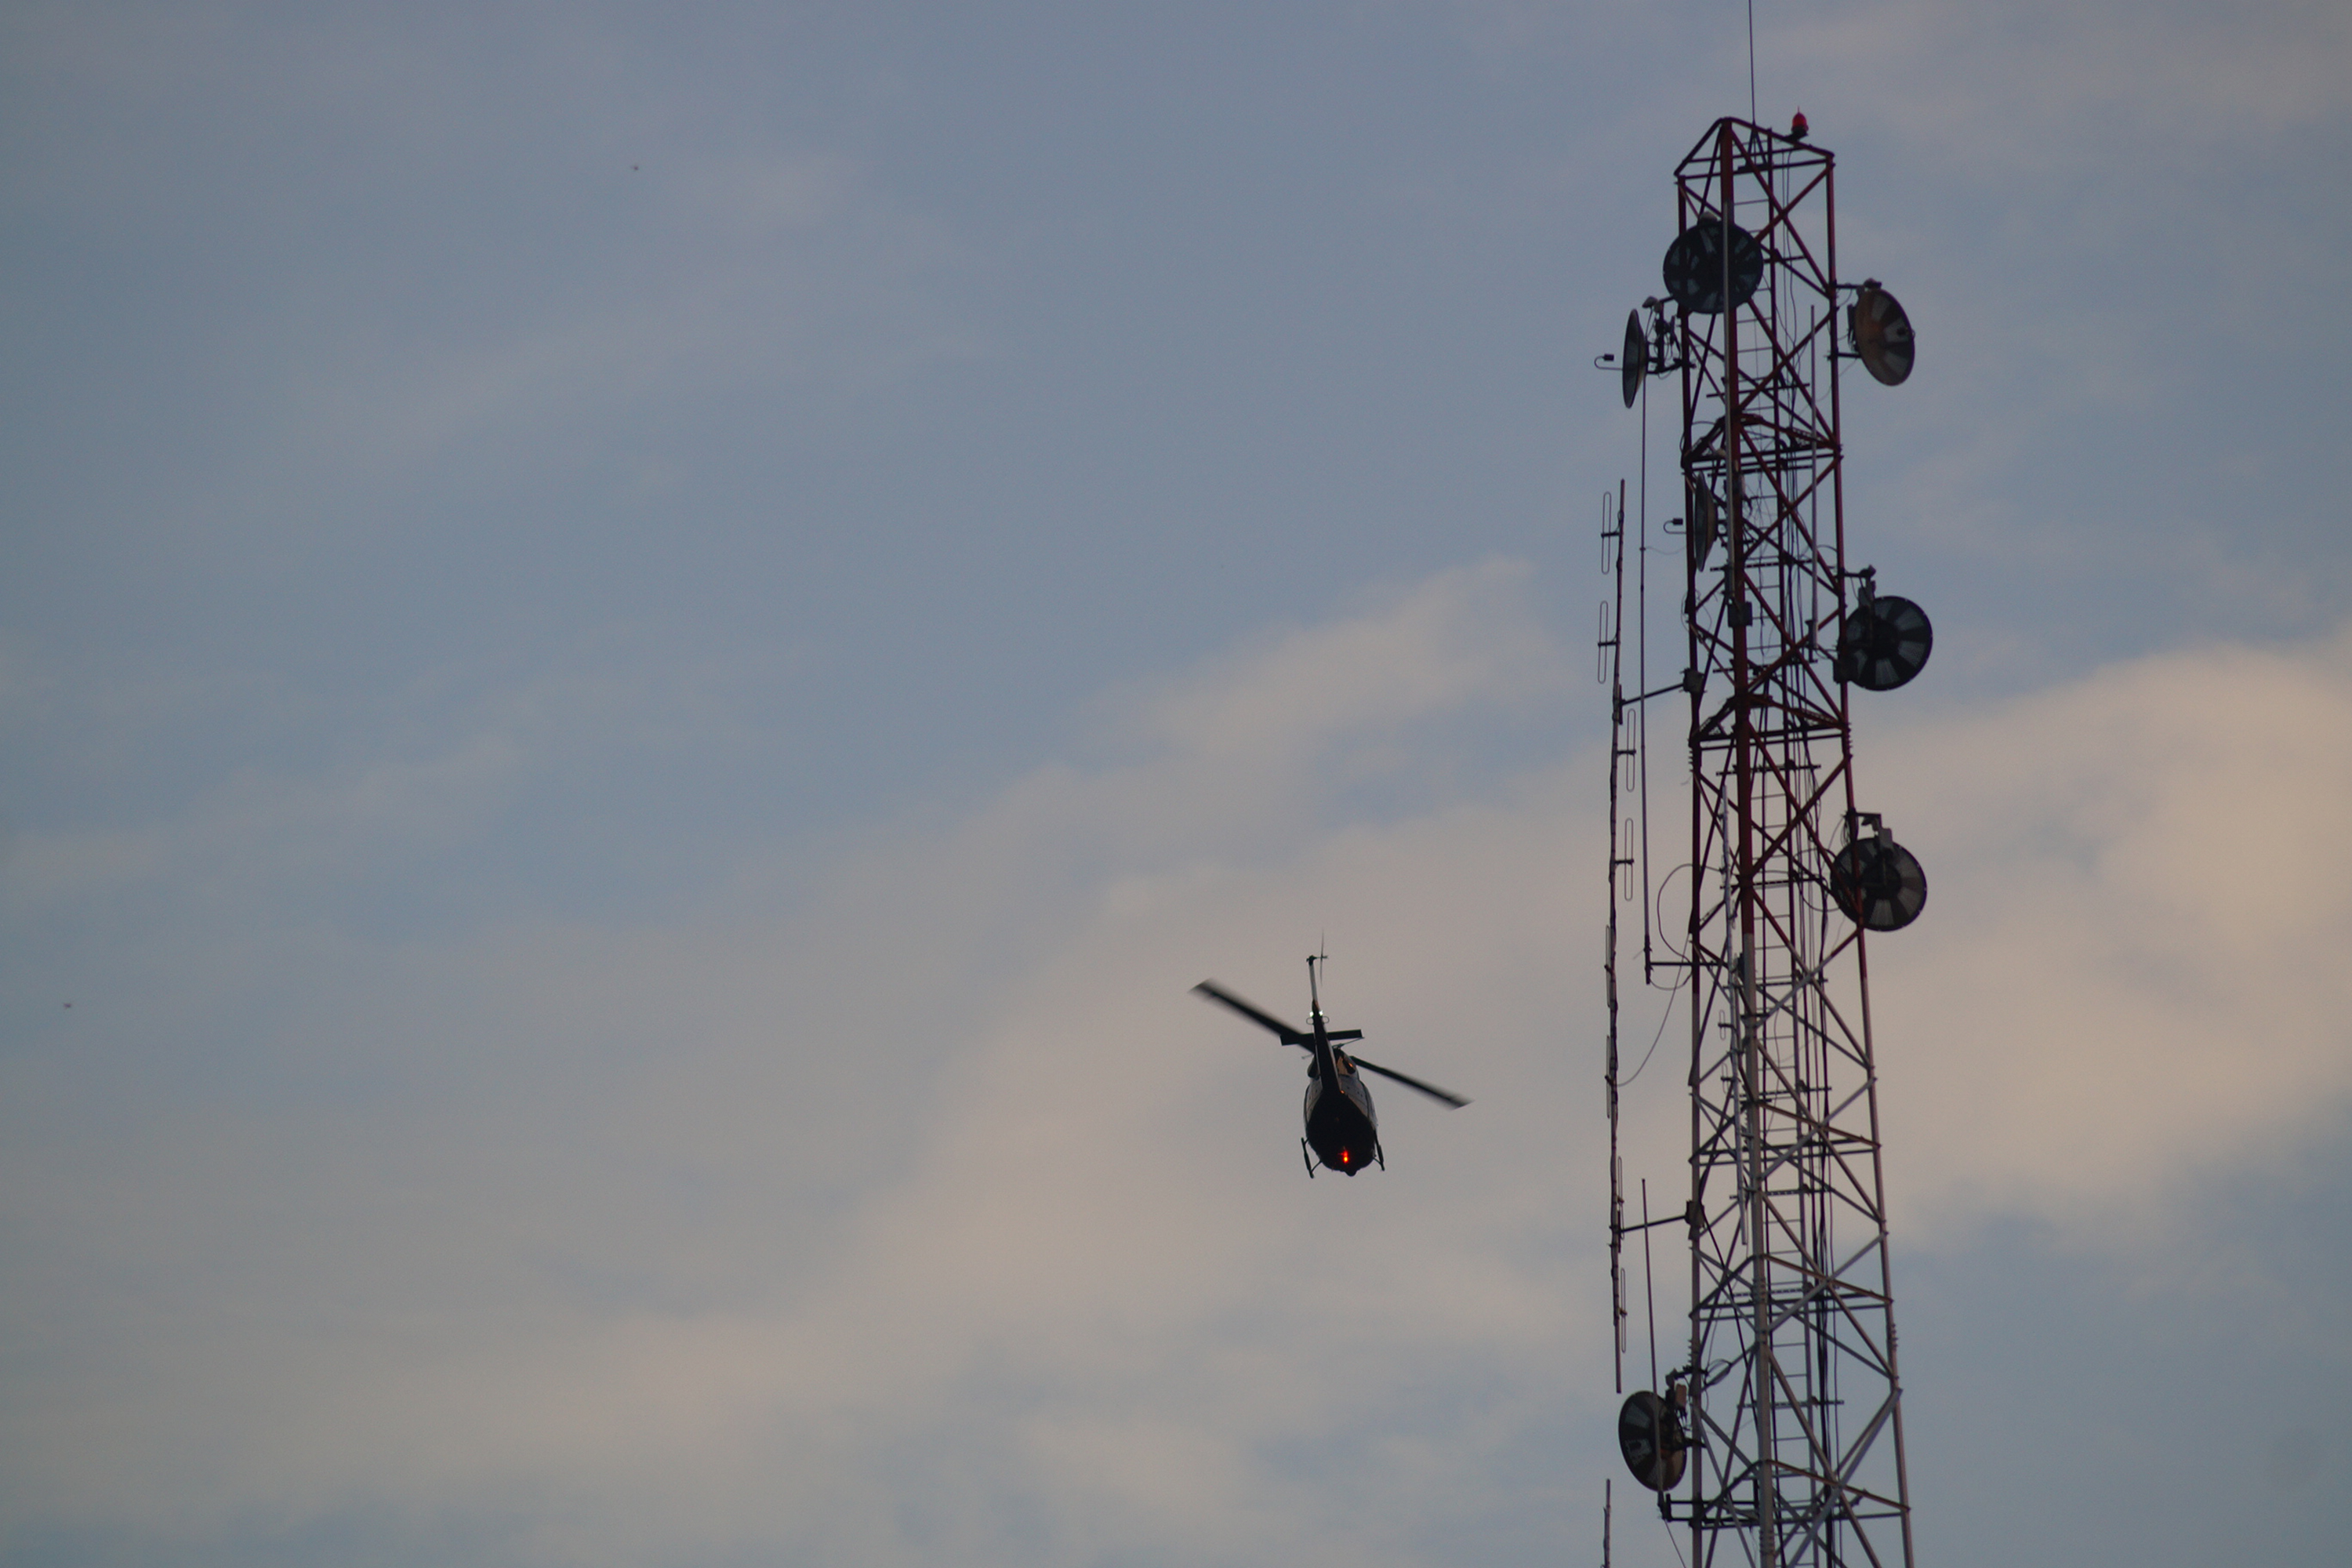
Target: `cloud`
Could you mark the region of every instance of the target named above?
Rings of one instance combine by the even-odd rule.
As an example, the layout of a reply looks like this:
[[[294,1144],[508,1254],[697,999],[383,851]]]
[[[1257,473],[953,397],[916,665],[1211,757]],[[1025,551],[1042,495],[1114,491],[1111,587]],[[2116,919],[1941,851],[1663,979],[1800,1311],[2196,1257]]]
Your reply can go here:
[[[2352,762],[2352,631],[2281,650],[2213,646],[2134,661],[1973,715],[1917,725],[1871,726],[1860,764],[1871,799],[1927,864],[1933,901],[1917,927],[1873,944],[1890,1136],[1900,1172],[1928,1215],[2021,1212],[2084,1226],[2147,1212],[2166,1188],[2341,1131],[2352,1087],[2341,1022],[2352,999],[2352,827],[2338,806]]]
[[[1877,813],[1925,865],[1931,900],[1916,925],[1871,940],[1869,953],[1889,1200],[1904,1244],[1963,1247],[1985,1222],[2021,1219],[2052,1226],[2072,1243],[2158,1250],[2193,1219],[2194,1193],[2344,1136],[2352,1109],[2352,1058],[2341,1030],[2352,981],[2339,957],[2352,943],[2352,829],[2336,805],[2352,763],[2352,627],[2315,642],[2264,649],[2219,644],[2122,662],[2027,696],[1931,709],[1918,691],[1856,696],[1859,806]],[[1682,1085],[1673,1068],[1687,1015],[1669,1018],[1661,1056],[1627,1099],[1629,1171],[1679,1193]],[[1659,1018],[1657,995],[1628,993],[1628,1069],[1641,1060]]]
[[[1398,1559],[1376,1524],[1350,1523],[1320,1477],[1444,1450],[1475,1510],[1477,1456],[1497,1467],[1562,1380],[1556,1215],[1524,1168],[1549,1170],[1589,1142],[1590,1105],[1558,1059],[1560,978],[1548,971],[1578,811],[1567,774],[1542,769],[1465,800],[1449,788],[1369,820],[1333,805],[1331,763],[1379,751],[1386,768],[1480,707],[1525,721],[1560,685],[1518,566],[1457,570],[1161,688],[1098,767],[1045,766],[958,822],[877,842],[814,891],[747,867],[722,917],[672,930],[520,925],[451,943],[308,933],[297,964],[238,966],[267,1038],[222,1046],[210,1072],[170,1051],[163,1007],[16,1065],[8,1218],[26,1264],[11,1317],[32,1326],[9,1365],[16,1527],[105,1529],[152,1543],[289,1529],[347,1510],[530,1521],[502,1549],[595,1561],[685,1560],[759,1542],[823,1558],[1085,1561],[1120,1542],[1161,1560],[1243,1561],[1339,1538],[1371,1562]],[[1463,1113],[1384,1095],[1394,1173],[1308,1184],[1297,1167],[1298,1061],[1184,994],[1208,973],[1297,1012],[1297,956],[1328,934],[1337,958],[1330,998],[1391,1043],[1389,1059],[1477,1096]],[[322,799],[335,820],[439,822],[476,789],[451,766],[362,770],[330,791],[279,790],[279,821],[215,808],[150,832],[156,868],[190,863],[172,843],[314,837]],[[46,900],[104,897],[93,858],[32,847]],[[1416,1415],[1433,1366],[1455,1368],[1496,1394],[1476,1411]],[[259,856],[246,904],[317,896],[282,860]],[[1559,1135],[1571,1092],[1587,1136]]]
[[[1486,774],[1398,761],[1458,743],[1471,717],[1554,723],[1566,659],[1540,628],[1521,567],[1459,569],[1136,694],[1097,763],[1044,765],[956,819],[880,830],[818,884],[754,853],[696,919],[630,925],[538,918],[443,940],[310,932],[299,966],[234,968],[257,1039],[175,1053],[172,995],[17,1049],[1,1134],[12,1258],[5,1376],[8,1529],[96,1532],[140,1551],[249,1543],[350,1516],[404,1542],[461,1525],[480,1561],[696,1562],[751,1552],[861,1562],[1246,1562],[1338,1546],[1367,1563],[1415,1562],[1436,1531],[1468,1562],[1509,1557],[1517,1531],[1568,1508],[1545,1479],[1606,1421],[1592,754]],[[1924,922],[1874,947],[1894,1185],[1906,1245],[1993,1215],[2160,1221],[2167,1184],[2339,1124],[2347,1075],[2330,1037],[2352,841],[2326,819],[2352,728],[2352,637],[2279,652],[2215,647],[2121,666],[2036,697],[1865,735],[1863,780],[1935,881]],[[1374,1058],[1472,1095],[1459,1113],[1384,1090],[1389,1173],[1308,1183],[1297,1167],[1298,1060],[1184,992],[1211,975],[1281,1011],[1300,1010],[1298,956],[1328,935],[1333,1011],[1370,1029]],[[336,811],[363,821],[478,789],[451,767],[348,774]],[[1367,811],[1339,764],[1367,757],[1417,782]],[[257,858],[250,906],[316,896],[278,861]],[[268,821],[197,814],[184,832],[269,838]],[[530,791],[530,751],[499,762],[499,789]],[[320,796],[278,797],[298,826]]]

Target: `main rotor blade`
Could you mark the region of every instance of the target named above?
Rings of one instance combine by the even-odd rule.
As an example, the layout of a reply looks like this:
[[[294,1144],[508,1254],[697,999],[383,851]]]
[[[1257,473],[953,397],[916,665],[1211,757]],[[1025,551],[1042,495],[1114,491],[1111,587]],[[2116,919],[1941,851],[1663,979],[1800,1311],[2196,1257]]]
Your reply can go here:
[[[1461,1108],[1469,1103],[1468,1100],[1393,1070],[1379,1066],[1351,1053],[1348,1057],[1356,1067],[1405,1085],[1446,1104],[1452,1108]]]
[[[1193,991],[1221,1004],[1276,1035],[1285,1044],[1301,1046],[1308,1045],[1308,1038],[1275,1017],[1219,987],[1212,982],[1205,981],[1193,987]]]

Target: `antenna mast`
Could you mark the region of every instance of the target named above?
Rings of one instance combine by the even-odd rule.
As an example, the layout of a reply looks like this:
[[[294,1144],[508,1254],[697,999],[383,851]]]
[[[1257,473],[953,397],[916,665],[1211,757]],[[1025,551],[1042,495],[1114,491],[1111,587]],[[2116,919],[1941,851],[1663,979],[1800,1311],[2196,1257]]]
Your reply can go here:
[[[1851,687],[1887,690],[1917,674],[1931,641],[1924,614],[1846,566],[1838,366],[1853,358],[1890,385],[1911,369],[1910,322],[1883,290],[1837,279],[1832,154],[1808,142],[1802,117],[1787,134],[1730,117],[1717,121],[1676,168],[1677,233],[1663,268],[1670,301],[1654,301],[1643,372],[1680,375],[1687,665],[1679,684],[1617,701],[1622,748],[1624,704],[1687,694],[1690,863],[1683,951],[1651,966],[1690,988],[1688,1237],[1691,1255],[1690,1355],[1662,1393],[1629,1399],[1619,1431],[1636,1478],[1658,1492],[1661,1516],[1689,1529],[1692,1567],[1822,1568],[1913,1563],[1864,932],[1906,926],[1925,903],[1925,876],[1873,815],[1858,812],[1850,718]],[[1615,912],[1624,832],[1612,809],[1611,955],[1612,1277],[1622,1376],[1623,1182],[1616,1156]]]

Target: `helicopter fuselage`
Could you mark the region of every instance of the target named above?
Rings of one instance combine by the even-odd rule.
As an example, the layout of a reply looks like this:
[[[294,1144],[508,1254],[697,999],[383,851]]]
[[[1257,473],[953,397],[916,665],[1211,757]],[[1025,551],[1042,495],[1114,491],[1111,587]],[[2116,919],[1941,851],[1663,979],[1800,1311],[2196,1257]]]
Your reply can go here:
[[[1469,1103],[1460,1096],[1376,1063],[1351,1057],[1339,1044],[1362,1039],[1361,1030],[1328,1028],[1321,1009],[1316,971],[1322,955],[1309,957],[1310,1005],[1308,1028],[1303,1032],[1206,980],[1195,986],[1194,992],[1232,1010],[1276,1036],[1283,1045],[1302,1048],[1309,1054],[1308,1084],[1303,1105],[1302,1156],[1310,1177],[1319,1164],[1352,1175],[1370,1165],[1386,1166],[1371,1096],[1362,1075],[1368,1071],[1399,1082],[1454,1108]]]
[[[1371,1163],[1384,1163],[1379,1142],[1376,1116],[1368,1086],[1345,1053],[1318,1030],[1310,1047],[1313,1053],[1303,1110],[1306,1142],[1324,1166],[1352,1175]]]

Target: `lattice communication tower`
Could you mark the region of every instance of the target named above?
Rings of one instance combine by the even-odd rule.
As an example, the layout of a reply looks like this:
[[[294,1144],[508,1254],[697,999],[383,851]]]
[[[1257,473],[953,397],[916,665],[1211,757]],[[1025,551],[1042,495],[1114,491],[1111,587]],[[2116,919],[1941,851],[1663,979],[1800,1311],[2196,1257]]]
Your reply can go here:
[[[1610,1238],[1619,1392],[1623,1392],[1628,1237],[1680,1225],[1691,1250],[1687,1361],[1624,1401],[1618,1435],[1627,1463],[1673,1528],[1688,1529],[1691,1564],[1801,1568],[1913,1563],[1867,966],[1867,933],[1901,930],[1919,915],[1927,889],[1918,864],[1859,803],[1849,717],[1854,691],[1899,688],[1921,670],[1933,642],[1927,616],[1910,601],[1876,594],[1874,570],[1847,568],[1839,370],[1854,363],[1888,386],[1907,379],[1914,352],[1908,318],[1876,281],[1842,283],[1837,271],[1833,155],[1810,142],[1801,115],[1788,132],[1730,118],[1713,126],[1675,169],[1676,231],[1664,259],[1664,293],[1629,318],[1618,368],[1627,405],[1643,404],[1645,489],[1648,384],[1679,381],[1681,511],[1652,551],[1644,505],[1633,533],[1633,637],[1626,638],[1628,532],[1623,485],[1604,502],[1604,567],[1617,585],[1601,634],[1602,672],[1613,689],[1606,1080],[1612,1134]],[[1690,1140],[1685,1207],[1664,1219],[1628,1221],[1620,1136],[1619,911],[1640,890],[1643,977],[1686,1018]],[[1651,689],[1646,582],[1650,559],[1679,539],[1683,669]],[[1687,705],[1687,776],[1652,816],[1647,720],[1654,703]],[[1688,853],[1654,877],[1653,838],[1680,847]]]

